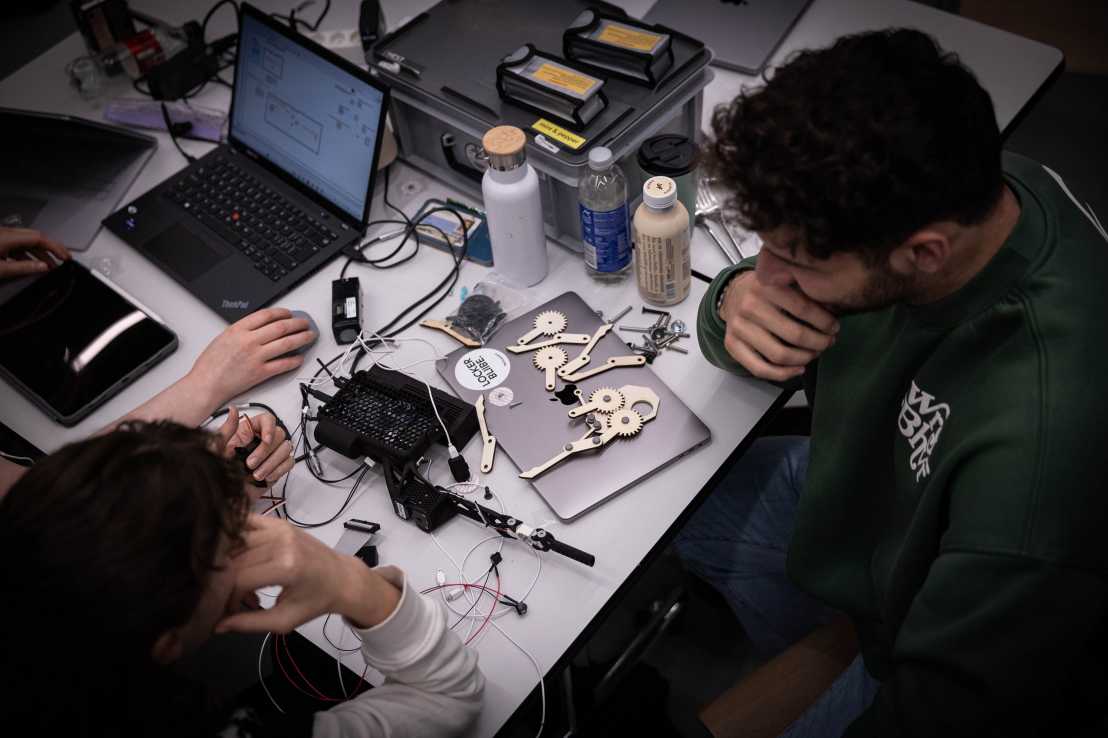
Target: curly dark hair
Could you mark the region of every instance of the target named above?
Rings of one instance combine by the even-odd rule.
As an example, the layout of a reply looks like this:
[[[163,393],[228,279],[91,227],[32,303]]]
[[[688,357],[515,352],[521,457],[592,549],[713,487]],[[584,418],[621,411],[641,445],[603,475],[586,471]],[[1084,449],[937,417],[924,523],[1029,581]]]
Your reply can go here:
[[[11,703],[46,734],[142,734],[156,721],[160,735],[175,733],[164,726],[182,717],[165,713],[167,702],[180,694],[151,663],[151,648],[161,633],[186,623],[200,601],[215,566],[223,537],[240,540],[250,507],[242,462],[220,456],[212,433],[167,422],[135,423],[64,447],[32,466],[0,502],[0,557],[4,562],[0,583],[6,599],[0,630],[0,642],[6,654],[5,694],[23,695]]]
[[[708,169],[735,193],[729,204],[744,227],[760,232],[784,225],[798,228],[807,253],[823,260],[837,252],[856,252],[871,262],[929,223],[948,219],[966,225],[981,222],[998,202],[1002,189],[1000,137],[990,96],[954,54],[944,52],[930,36],[914,30],[892,29],[843,37],[827,49],[799,52],[769,75],[765,86],[741,93],[734,101],[713,111],[713,138],[706,153]]]

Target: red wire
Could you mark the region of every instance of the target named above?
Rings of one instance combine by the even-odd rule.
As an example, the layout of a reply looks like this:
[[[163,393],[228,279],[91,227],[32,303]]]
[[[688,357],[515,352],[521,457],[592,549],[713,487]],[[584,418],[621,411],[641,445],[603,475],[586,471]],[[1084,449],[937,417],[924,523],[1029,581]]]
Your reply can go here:
[[[494,568],[496,575],[496,586],[493,604],[485,618],[481,626],[471,637],[466,640],[464,645],[467,645],[475,639],[486,627],[490,621],[493,613],[495,612],[497,606],[500,602],[501,584],[499,572]],[[481,589],[488,589],[483,587]]]
[[[325,695],[303,674],[292,655],[291,651],[288,646],[286,637],[282,635],[282,642],[289,660],[295,669],[297,673],[308,687],[316,694],[318,699],[329,702],[341,702],[341,699],[330,697]]]
[[[313,699],[319,699],[302,688],[293,680],[285,668],[279,656],[279,650],[280,636],[274,634],[274,658],[286,680],[293,687],[306,696]]]

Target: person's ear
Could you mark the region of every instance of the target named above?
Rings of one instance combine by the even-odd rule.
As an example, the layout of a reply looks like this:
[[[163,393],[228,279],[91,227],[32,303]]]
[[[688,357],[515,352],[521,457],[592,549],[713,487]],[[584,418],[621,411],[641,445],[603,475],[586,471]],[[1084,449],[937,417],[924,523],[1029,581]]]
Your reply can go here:
[[[151,650],[151,656],[154,662],[164,666],[175,662],[180,659],[184,652],[184,643],[178,629],[171,629],[162,633],[155,642]]]
[[[895,273],[903,276],[928,275],[937,273],[946,266],[951,254],[951,243],[948,235],[937,229],[923,229],[915,233],[889,253],[888,261],[890,269]]]

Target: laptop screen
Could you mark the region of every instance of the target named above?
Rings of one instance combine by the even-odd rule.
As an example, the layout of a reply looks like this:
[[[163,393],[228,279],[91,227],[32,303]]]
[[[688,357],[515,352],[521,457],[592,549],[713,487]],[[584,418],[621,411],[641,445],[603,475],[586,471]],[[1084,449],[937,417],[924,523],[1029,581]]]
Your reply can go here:
[[[230,130],[231,136],[359,221],[363,218],[381,122],[384,93],[246,13],[242,14]]]

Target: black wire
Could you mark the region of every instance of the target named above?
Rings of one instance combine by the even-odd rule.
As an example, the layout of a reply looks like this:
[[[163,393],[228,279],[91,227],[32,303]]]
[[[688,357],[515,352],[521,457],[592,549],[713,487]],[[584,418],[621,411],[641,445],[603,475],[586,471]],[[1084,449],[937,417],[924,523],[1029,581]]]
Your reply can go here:
[[[208,23],[217,10],[225,5],[230,5],[234,10],[237,24],[240,11],[238,3],[234,0],[219,0],[207,12],[201,24],[201,40],[206,42],[206,31]]]
[[[322,626],[322,632],[325,639],[335,650],[346,653],[351,653],[362,650],[360,646],[350,649],[338,647],[328,636],[326,631],[330,618],[333,613],[328,613]]]
[[[174,130],[174,125],[171,120],[166,106],[163,101],[160,106],[167,131],[174,145],[181,154],[190,164],[197,160],[196,157],[186,152],[182,147]]]
[[[302,528],[308,529],[322,527],[331,523],[341,516],[349,505],[364,477],[369,470],[368,465],[361,468],[361,473],[356,479],[342,505],[336,513],[325,521],[310,523],[305,523],[294,518],[289,514],[286,504],[285,516],[288,521]]]
[[[471,605],[471,607],[449,628],[452,630],[470,615],[485,593],[483,588],[486,586],[495,566],[490,566],[481,584],[482,589],[480,589],[476,598]],[[463,588],[466,588],[463,583]]]
[[[305,9],[312,4],[312,1],[302,3],[298,6],[293,8],[286,17],[276,13],[271,13],[270,16],[284,21],[295,31],[299,33],[299,25],[312,32],[317,31],[320,25],[328,13],[331,7],[331,0],[325,0],[325,6],[313,25],[297,17],[296,14],[298,8]]]

